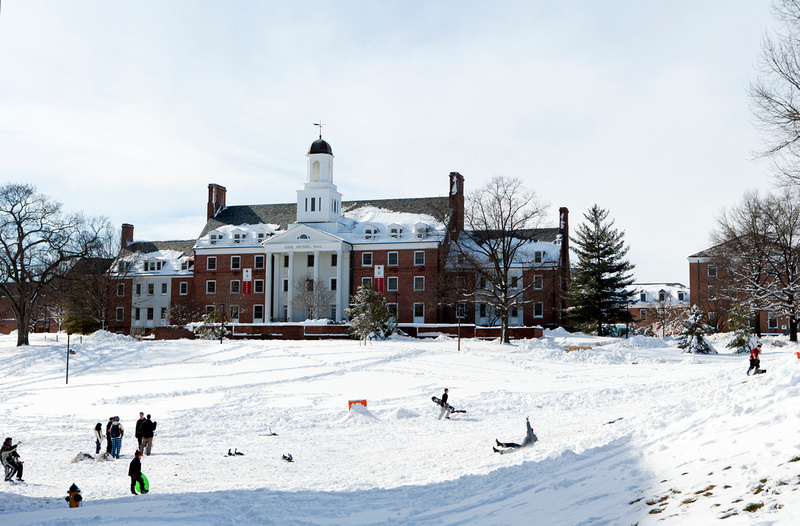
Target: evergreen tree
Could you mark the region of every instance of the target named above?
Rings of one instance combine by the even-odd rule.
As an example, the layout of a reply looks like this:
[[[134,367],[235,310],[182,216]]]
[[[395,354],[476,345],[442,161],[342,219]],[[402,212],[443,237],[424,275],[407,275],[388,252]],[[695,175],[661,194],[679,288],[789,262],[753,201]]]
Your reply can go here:
[[[734,354],[740,354],[750,352],[755,343],[750,326],[750,322],[747,310],[741,304],[737,303],[730,309],[728,316],[728,325],[730,329],[734,334],[734,339],[726,345],[727,348],[734,349]]]
[[[203,323],[195,329],[195,334],[197,335],[202,339],[212,340],[217,339],[221,339],[225,336],[229,335],[231,331],[227,330],[222,322],[222,316],[221,312],[215,311],[207,312],[203,317]]]
[[[704,313],[697,305],[693,305],[688,318],[683,323],[683,328],[677,340],[678,347],[688,353],[703,354],[718,354],[706,339],[704,334],[712,328],[703,322]]]
[[[366,342],[368,337],[386,338],[396,331],[396,323],[382,295],[376,293],[371,283],[367,283],[359,288],[350,307],[343,312],[350,320],[350,326],[349,331],[352,336]]]
[[[578,256],[578,262],[573,273],[567,297],[570,304],[567,317],[576,324],[595,325],[598,334],[602,333],[603,326],[608,323],[630,322],[632,317],[628,310],[628,306],[635,291],[625,289],[635,281],[631,272],[634,267],[625,257],[629,249],[623,241],[624,234],[613,227],[614,222],[608,220],[608,211],[600,208],[595,204],[585,216],[586,222],[578,226],[575,237],[571,239],[573,243],[573,249]]]

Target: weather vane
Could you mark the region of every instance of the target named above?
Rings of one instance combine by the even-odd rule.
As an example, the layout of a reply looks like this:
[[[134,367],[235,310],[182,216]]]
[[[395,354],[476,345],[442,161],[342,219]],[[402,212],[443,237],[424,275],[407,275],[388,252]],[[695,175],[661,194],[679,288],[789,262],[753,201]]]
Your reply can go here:
[[[322,129],[324,125],[323,121],[320,119],[318,123],[314,123],[312,124],[319,127],[319,138],[322,139]]]

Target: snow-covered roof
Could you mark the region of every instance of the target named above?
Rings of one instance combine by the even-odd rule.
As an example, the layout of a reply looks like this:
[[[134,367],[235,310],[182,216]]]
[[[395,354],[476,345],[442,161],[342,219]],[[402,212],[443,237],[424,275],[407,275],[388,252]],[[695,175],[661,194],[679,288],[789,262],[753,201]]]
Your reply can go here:
[[[396,211],[369,205],[349,210],[344,213],[344,218],[351,220],[349,225],[342,225],[342,229],[338,234],[352,244],[365,243],[431,240],[439,241],[445,236],[446,225],[429,214],[424,214]],[[397,232],[392,232],[393,227]]]
[[[193,259],[192,248],[194,241],[188,240],[186,241],[137,242],[128,245],[113,264],[111,271],[118,274],[131,276],[142,275],[159,275],[192,274],[191,264]]]
[[[635,292],[637,294],[632,298],[636,301],[629,306],[633,308],[641,307],[642,308],[650,306],[655,303],[659,303],[659,297],[663,291],[666,301],[667,297],[672,303],[681,304],[688,304],[690,299],[689,294],[689,288],[680,283],[635,283],[625,288],[626,290]],[[646,301],[641,301],[641,295],[643,292],[646,297]]]
[[[258,245],[265,239],[283,231],[278,224],[260,223],[257,224],[221,225],[207,232],[197,240],[196,247],[213,246]]]

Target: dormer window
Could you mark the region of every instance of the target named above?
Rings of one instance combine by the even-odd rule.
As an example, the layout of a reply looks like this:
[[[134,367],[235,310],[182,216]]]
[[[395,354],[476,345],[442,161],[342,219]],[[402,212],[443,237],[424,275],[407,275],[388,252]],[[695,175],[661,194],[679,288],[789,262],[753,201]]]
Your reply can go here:
[[[209,237],[210,241],[210,244],[214,245],[217,244],[218,240],[220,240],[224,237],[220,234],[215,234],[211,233]]]
[[[265,233],[263,232],[258,232],[257,235],[257,239],[259,242],[264,240],[265,238]]]
[[[308,235],[306,234],[302,234],[296,239],[301,240],[305,240],[310,239]]]
[[[662,290],[660,291],[659,292],[659,302],[664,302],[666,299],[666,292]]]
[[[640,295],[640,302],[645,302],[647,301],[647,297],[646,292],[641,292]]]
[[[419,223],[415,225],[414,231],[417,238],[423,239],[428,237],[428,226],[423,223]]]
[[[248,236],[245,234],[241,234],[237,233],[235,234],[234,235],[234,243],[238,244]]]
[[[685,301],[685,295],[684,291],[678,291],[677,296],[679,301]]]
[[[371,225],[368,225],[364,227],[364,235],[365,239],[371,239],[375,238],[379,231],[378,228]]]
[[[152,260],[146,263],[146,269],[144,270],[151,271],[159,271],[163,268],[164,262],[156,260]]]
[[[401,237],[403,230],[402,226],[398,225],[394,224],[396,225],[389,225],[389,232],[391,236],[391,237],[396,239]]]

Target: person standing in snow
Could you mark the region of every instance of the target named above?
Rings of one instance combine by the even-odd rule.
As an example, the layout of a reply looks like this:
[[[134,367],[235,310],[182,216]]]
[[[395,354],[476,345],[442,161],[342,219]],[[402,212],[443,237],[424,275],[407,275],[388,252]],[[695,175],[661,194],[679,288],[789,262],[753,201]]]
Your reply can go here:
[[[140,411],[139,418],[136,423],[135,432],[135,437],[138,442],[138,448],[141,452],[142,448],[142,426],[145,420],[144,413]]]
[[[110,433],[112,444],[111,456],[114,458],[119,459],[120,455],[122,440],[124,433],[124,429],[118,416],[115,416],[111,424]]]
[[[750,357],[750,366],[747,372],[749,376],[752,370],[754,374],[758,372],[760,365],[760,361],[759,357],[761,350],[762,344],[758,343],[756,347],[751,350]]]
[[[102,429],[102,423],[97,423],[94,429],[94,435],[96,443],[96,455],[100,453],[103,436]]]
[[[448,395],[449,391],[446,387],[441,397],[441,403],[440,401],[441,409],[438,419],[440,419],[444,416],[446,419],[450,419],[451,407],[448,403],[449,393]]]
[[[142,437],[140,450],[144,452],[148,457],[151,452],[153,438],[157,423],[151,420],[151,416],[149,413],[147,417],[142,424]]]
[[[522,443],[523,444],[511,443],[503,443],[496,439],[496,444],[498,446],[493,448],[493,451],[501,454],[532,445],[538,440],[537,436],[534,433],[529,421],[529,417],[526,417],[526,436]],[[500,450],[497,447],[498,447],[507,449]]]
[[[110,417],[109,416],[109,420],[106,425],[106,451],[110,456],[112,453],[112,438],[110,432],[111,426],[114,420],[114,416]]]
[[[129,466],[129,475],[131,479],[131,492],[133,495],[137,495],[136,490],[136,483],[138,482],[142,493],[148,493],[148,490],[144,489],[144,482],[142,478],[141,461],[141,451],[137,450]]]
[[[22,443],[19,440],[16,445],[12,445],[12,438],[8,436],[0,448],[0,461],[5,469],[5,481],[10,481],[12,477],[16,474],[18,481],[23,481],[22,476],[23,468],[22,463],[17,461],[19,456],[15,449]]]

